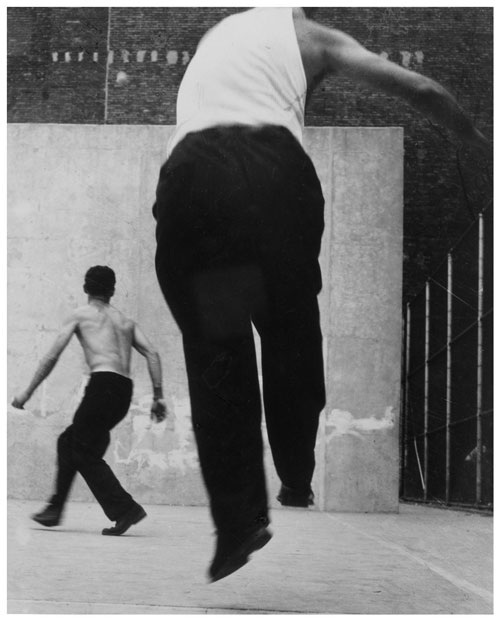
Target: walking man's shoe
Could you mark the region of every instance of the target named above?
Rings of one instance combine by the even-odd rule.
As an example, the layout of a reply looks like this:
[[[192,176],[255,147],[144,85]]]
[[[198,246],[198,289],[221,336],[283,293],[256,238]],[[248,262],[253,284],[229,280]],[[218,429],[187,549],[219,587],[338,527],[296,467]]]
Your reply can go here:
[[[256,551],[262,548],[269,542],[272,537],[272,533],[268,530],[266,526],[261,526],[248,532],[244,535],[240,537],[232,536],[218,536],[216,553],[209,569],[209,578],[210,582],[215,582],[231,574],[239,569],[247,563],[251,554]]]
[[[305,491],[301,491],[282,485],[279,493],[276,499],[284,506],[298,507],[305,508],[314,504],[314,494],[310,488]]]
[[[47,527],[51,527],[59,525],[61,518],[61,509],[52,504],[48,504],[42,511],[31,516],[33,520],[42,525]]]
[[[138,504],[135,505],[117,521],[114,527],[104,528],[101,535],[117,536],[121,535],[127,531],[130,527],[145,518],[147,514],[145,510]]]

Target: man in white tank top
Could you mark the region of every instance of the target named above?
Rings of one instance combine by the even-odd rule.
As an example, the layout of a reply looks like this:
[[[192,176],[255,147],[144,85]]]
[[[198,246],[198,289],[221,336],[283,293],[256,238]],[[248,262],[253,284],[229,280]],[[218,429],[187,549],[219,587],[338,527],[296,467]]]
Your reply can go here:
[[[225,577],[246,563],[251,553],[265,545],[271,538],[261,432],[261,399],[252,328],[253,324],[261,338],[263,397],[266,426],[276,470],[282,483],[277,499],[284,505],[307,508],[315,500],[311,487],[318,420],[325,401],[321,336],[317,296],[322,286],[318,258],[323,228],[323,194],[312,163],[301,146],[306,93],[325,75],[346,76],[365,87],[404,99],[422,113],[456,132],[459,138],[488,152],[491,147],[448,91],[434,81],[373,54],[348,35],[313,22],[302,8],[255,8],[226,18],[205,35],[188,67],[178,92],[177,127],[169,146],[169,156],[160,173],[154,214],[157,220],[156,270],[163,294],[182,332],[191,401],[193,426],[217,535],[215,554],[208,572],[211,582]]]

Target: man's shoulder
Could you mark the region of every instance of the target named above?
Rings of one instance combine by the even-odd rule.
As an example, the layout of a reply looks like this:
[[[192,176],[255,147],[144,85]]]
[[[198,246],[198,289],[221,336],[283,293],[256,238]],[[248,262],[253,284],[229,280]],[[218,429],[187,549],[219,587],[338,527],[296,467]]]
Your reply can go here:
[[[71,320],[79,324],[87,322],[96,320],[99,314],[98,310],[94,306],[90,304],[85,304],[76,308],[70,313],[69,320]]]
[[[69,315],[77,319],[82,319],[90,316],[95,313],[95,309],[89,304],[85,304],[74,309]]]
[[[63,320],[60,328],[61,332],[68,333],[68,330],[72,332],[77,329],[80,321],[81,315],[79,313],[79,309],[73,309],[66,314]]]
[[[119,325],[121,329],[128,331],[128,330],[132,331],[135,325],[135,321],[124,313],[124,312],[113,306],[109,306],[108,312],[111,318],[115,323]]]
[[[114,306],[110,305],[108,310],[112,313],[116,314],[116,316],[121,318],[125,321],[129,322],[133,322],[133,319],[129,317],[126,313]]]
[[[84,305],[76,308],[69,312],[66,319],[66,324],[73,324],[74,328],[78,330],[82,322],[84,322],[91,318],[91,310],[88,305]]]

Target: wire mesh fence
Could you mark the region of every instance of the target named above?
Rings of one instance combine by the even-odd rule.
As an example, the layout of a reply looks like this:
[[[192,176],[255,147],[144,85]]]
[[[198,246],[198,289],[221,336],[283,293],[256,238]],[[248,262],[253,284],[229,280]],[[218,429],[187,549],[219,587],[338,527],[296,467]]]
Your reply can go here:
[[[493,211],[491,207],[481,213],[459,242],[448,254],[447,259],[427,281],[425,288],[406,308],[404,339],[404,385],[403,389],[401,498],[408,500],[489,509],[493,508]]]

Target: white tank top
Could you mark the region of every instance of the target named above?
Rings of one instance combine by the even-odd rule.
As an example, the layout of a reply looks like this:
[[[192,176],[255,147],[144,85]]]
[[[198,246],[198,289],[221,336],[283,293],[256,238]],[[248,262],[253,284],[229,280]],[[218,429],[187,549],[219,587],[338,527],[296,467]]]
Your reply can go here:
[[[269,124],[287,127],[301,143],[307,83],[294,26],[292,8],[275,8],[259,7],[225,18],[204,36],[183,77],[177,99],[177,128],[169,144],[169,153],[187,133],[216,126],[239,124],[256,126]]]

